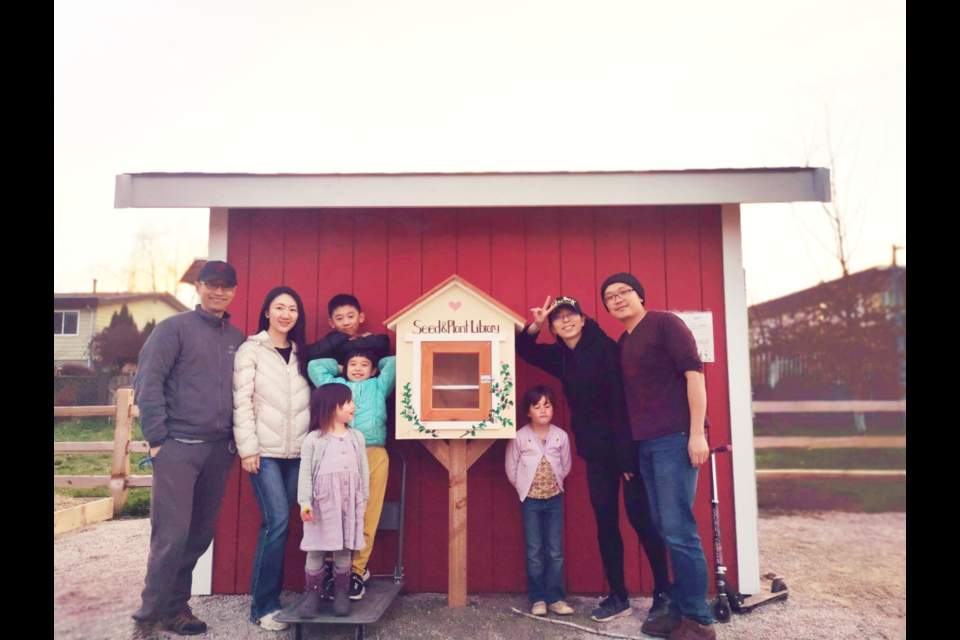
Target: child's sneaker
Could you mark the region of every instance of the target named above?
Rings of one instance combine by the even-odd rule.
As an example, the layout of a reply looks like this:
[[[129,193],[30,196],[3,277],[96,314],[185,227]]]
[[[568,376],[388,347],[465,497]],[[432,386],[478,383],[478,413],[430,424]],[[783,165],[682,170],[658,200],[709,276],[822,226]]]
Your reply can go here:
[[[322,594],[324,599],[331,601],[334,599],[335,589],[334,577],[332,567],[325,566],[324,572],[325,571],[322,582]]]
[[[350,572],[349,598],[352,600],[360,600],[365,593],[365,579],[356,573]]]
[[[547,607],[545,602],[539,601],[533,605],[531,611],[532,615],[539,616],[545,616],[547,613]]]

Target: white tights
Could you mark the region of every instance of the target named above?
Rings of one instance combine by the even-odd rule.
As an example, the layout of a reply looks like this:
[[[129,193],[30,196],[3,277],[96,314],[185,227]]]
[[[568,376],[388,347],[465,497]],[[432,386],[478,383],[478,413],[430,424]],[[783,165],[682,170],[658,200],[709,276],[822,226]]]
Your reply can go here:
[[[348,549],[344,549],[337,551],[332,551],[334,562],[334,571],[337,573],[345,573],[350,570],[352,562],[352,551]],[[324,558],[327,552],[323,551],[311,551],[307,552],[306,569],[309,571],[318,571],[323,568]]]

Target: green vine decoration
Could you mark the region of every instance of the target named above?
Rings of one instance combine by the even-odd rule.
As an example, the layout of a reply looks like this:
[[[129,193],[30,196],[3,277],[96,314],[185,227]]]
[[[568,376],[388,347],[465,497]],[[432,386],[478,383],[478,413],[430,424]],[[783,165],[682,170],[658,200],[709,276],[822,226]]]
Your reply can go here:
[[[401,403],[403,407],[400,415],[415,425],[420,433],[430,434],[434,438],[439,437],[435,430],[426,429],[420,422],[419,417],[413,407],[411,399],[412,397],[411,382],[405,384]]]
[[[505,426],[514,426],[514,422],[508,418],[503,417],[503,413],[509,406],[514,406],[514,402],[510,399],[514,384],[508,363],[501,363],[500,380],[492,385],[491,392],[496,401],[489,413],[487,419],[478,424],[466,428],[461,438],[468,436],[475,437],[477,430],[482,430],[499,422]],[[400,415],[411,423],[422,433],[438,438],[437,432],[423,426],[412,404],[412,392],[411,383],[407,382],[404,387],[401,403],[403,409]]]
[[[502,417],[502,413],[507,407],[515,405],[513,401],[509,399],[514,385],[509,369],[509,365],[501,362],[500,381],[492,385],[491,391],[497,403],[491,408],[488,418],[474,427],[467,429],[461,438],[468,436],[476,437],[476,430],[480,430],[487,427],[489,422],[490,427],[498,422],[506,426],[513,426],[514,423],[510,419]]]

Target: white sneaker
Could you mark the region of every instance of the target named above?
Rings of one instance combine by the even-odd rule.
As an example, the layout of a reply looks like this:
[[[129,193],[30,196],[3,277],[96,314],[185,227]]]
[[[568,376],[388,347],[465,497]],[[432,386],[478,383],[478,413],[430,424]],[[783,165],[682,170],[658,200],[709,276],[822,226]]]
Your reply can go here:
[[[532,607],[531,613],[536,616],[545,616],[547,613],[547,607],[544,601],[536,602]]]
[[[262,629],[273,631],[282,631],[288,629],[289,625],[286,623],[279,622],[274,619],[276,615],[280,611],[275,611],[259,619],[259,623]]]
[[[552,612],[559,615],[571,615],[575,613],[575,610],[571,607],[564,601],[559,601],[548,605],[548,609]]]

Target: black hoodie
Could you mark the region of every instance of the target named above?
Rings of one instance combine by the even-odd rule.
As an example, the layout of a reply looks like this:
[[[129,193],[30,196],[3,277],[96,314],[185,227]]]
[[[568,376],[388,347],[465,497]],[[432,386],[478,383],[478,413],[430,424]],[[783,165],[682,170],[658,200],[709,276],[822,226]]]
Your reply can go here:
[[[571,411],[571,426],[578,454],[586,460],[609,466],[617,466],[624,472],[635,473],[637,464],[636,446],[633,441],[623,388],[618,346],[616,342],[606,335],[595,320],[586,317],[581,339],[571,351],[560,338],[554,345],[536,344],[537,336],[528,335],[526,326],[516,337],[516,352],[524,360],[559,379]]]
[[[335,358],[340,365],[346,365],[346,359],[354,350],[361,349],[372,351],[374,355],[373,361],[374,365],[389,354],[390,344],[389,337],[384,334],[376,334],[358,337],[352,342],[347,335],[334,330],[328,333],[323,339],[307,346],[306,350],[309,361],[322,358]]]

